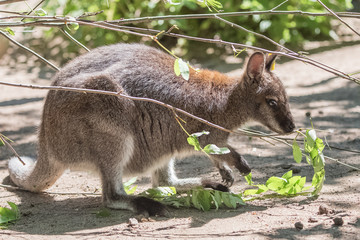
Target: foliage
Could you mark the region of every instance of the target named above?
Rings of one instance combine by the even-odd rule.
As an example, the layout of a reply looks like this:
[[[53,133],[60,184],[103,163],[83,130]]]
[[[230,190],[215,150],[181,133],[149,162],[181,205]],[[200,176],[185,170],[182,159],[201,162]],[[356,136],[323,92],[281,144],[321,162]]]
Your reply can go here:
[[[306,130],[305,134],[298,132],[305,136],[304,143],[304,151],[300,148],[295,138],[292,146],[293,150],[293,154],[294,160],[299,164],[302,160],[303,156],[305,156],[307,163],[313,167],[314,173],[311,186],[305,187],[306,177],[296,176],[292,176],[292,171],[287,172],[281,177],[270,177],[266,182],[266,184],[254,185],[251,178],[251,173],[247,176],[245,178],[249,185],[257,187],[256,189],[251,189],[243,191],[244,196],[253,195],[268,192],[266,191],[271,190],[281,195],[295,195],[303,193],[312,187],[315,188],[310,195],[315,196],[319,194],[322,188],[323,184],[325,180],[325,168],[324,170],[325,163],[324,156],[322,152],[324,148],[324,145],[322,140],[316,136],[316,132],[314,128]]]
[[[198,137],[202,136],[203,135],[208,135],[211,133],[207,131],[201,131],[203,132],[194,133],[188,136],[187,140],[189,144],[193,146],[195,151],[202,151],[206,154],[214,154],[218,155],[225,154],[229,153],[231,151],[226,147],[224,147],[220,148],[214,144],[209,144],[202,148],[198,139]]]
[[[103,11],[103,13],[86,19],[95,20],[111,20],[125,18],[125,19],[150,16],[189,14],[201,14],[220,10],[224,12],[245,11],[260,11],[273,9],[283,2],[283,0],[266,1],[262,0],[245,0],[241,1],[231,0],[202,0],[179,0],[163,1],[159,0],[109,1],[98,0],[92,1],[69,0],[55,1],[46,0],[43,11],[37,11],[42,14],[47,13],[51,15],[56,14],[77,17],[85,13]],[[258,15],[235,17],[228,18],[233,22],[253,31],[261,33],[280,43],[294,48],[302,45],[305,40],[318,40],[329,39],[337,37],[330,23],[331,17],[310,17],[299,15],[280,15]],[[273,46],[265,40],[248,33],[233,29],[224,23],[213,19],[184,19],[176,20],[172,19],[168,21],[160,20],[136,24],[137,27],[168,31],[173,25],[177,25],[181,32],[191,36],[211,38],[219,38],[223,40],[267,47]],[[73,31],[74,37],[90,48],[106,44],[147,40],[136,36],[98,28],[73,26],[69,24],[71,29],[78,29]],[[176,39],[164,37],[161,41],[169,48],[178,45],[189,53],[199,57],[204,54],[207,44],[199,45],[195,42],[189,42],[183,39]],[[298,10],[312,12],[324,12],[323,7],[315,1],[301,0],[289,0],[275,10]],[[344,11],[351,6],[351,0],[322,0],[328,7],[335,11]],[[55,29],[49,29],[47,35],[49,40],[54,38],[53,34],[66,38]],[[66,51],[71,52],[78,52],[78,47],[74,44],[68,43]]]
[[[218,209],[223,207],[232,208],[236,208],[240,205],[245,205],[243,200],[241,194],[236,194],[227,192],[223,192],[215,190],[210,190],[200,187],[192,189],[182,194],[177,193],[175,187],[159,187],[157,188],[149,189],[142,193],[143,195],[162,202],[164,204],[179,208],[180,207],[192,207],[204,211],[208,211],[211,209]]]
[[[12,223],[19,219],[20,215],[19,209],[18,208],[16,204],[12,202],[7,202],[10,207],[11,208],[4,207],[0,207],[0,228],[6,228],[10,222],[11,223]]]

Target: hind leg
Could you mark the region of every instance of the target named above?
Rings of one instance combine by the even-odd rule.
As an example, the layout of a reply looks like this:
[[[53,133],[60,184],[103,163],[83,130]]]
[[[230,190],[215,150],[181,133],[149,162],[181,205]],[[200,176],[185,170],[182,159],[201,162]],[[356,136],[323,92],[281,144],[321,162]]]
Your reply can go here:
[[[190,189],[194,187],[202,186],[206,188],[210,188],[221,191],[226,192],[230,190],[225,186],[219,183],[214,182],[210,180],[199,178],[189,178],[179,179],[176,175],[174,165],[175,160],[171,159],[169,163],[165,166],[161,168],[154,171],[152,175],[152,181],[153,187],[164,186],[172,186],[179,190],[186,190]]]
[[[106,206],[113,209],[125,209],[133,211],[137,214],[141,214],[145,216],[157,216],[155,215],[163,216],[167,216],[168,212],[165,206],[157,201],[144,197],[135,196],[131,196],[127,195],[124,189],[122,181],[122,171],[121,167],[112,166],[112,168],[105,168],[107,167],[101,169],[102,180],[103,194],[103,201]]]

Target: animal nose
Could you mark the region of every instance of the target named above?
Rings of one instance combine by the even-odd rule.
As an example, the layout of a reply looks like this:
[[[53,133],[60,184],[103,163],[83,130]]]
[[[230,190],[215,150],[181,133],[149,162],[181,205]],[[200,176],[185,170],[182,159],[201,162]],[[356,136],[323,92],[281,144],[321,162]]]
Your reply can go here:
[[[295,124],[291,121],[290,121],[287,126],[287,132],[292,132],[295,128]]]

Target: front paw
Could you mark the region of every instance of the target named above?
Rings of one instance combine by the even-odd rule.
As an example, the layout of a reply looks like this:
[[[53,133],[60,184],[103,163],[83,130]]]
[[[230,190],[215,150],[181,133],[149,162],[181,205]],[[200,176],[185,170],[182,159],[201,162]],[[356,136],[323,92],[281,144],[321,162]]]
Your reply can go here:
[[[230,187],[232,186],[234,181],[234,177],[233,172],[229,166],[225,166],[224,164],[223,168],[220,168],[219,170],[220,176],[221,174],[222,179],[226,186]]]
[[[166,206],[159,202],[145,197],[137,197],[132,200],[132,203],[135,214],[142,215],[146,217],[153,216],[160,216],[169,217],[169,213],[166,207]]]
[[[205,188],[209,188],[220,191],[224,192],[228,192],[231,190],[228,187],[220,183],[214,182],[210,180],[202,180],[202,186]]]

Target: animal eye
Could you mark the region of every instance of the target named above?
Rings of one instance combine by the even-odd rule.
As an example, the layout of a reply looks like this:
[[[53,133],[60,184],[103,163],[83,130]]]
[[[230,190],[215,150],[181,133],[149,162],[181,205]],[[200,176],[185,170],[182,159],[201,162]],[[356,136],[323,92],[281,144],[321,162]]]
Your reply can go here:
[[[269,106],[274,108],[277,107],[277,103],[276,100],[271,99],[270,98],[267,102]]]

